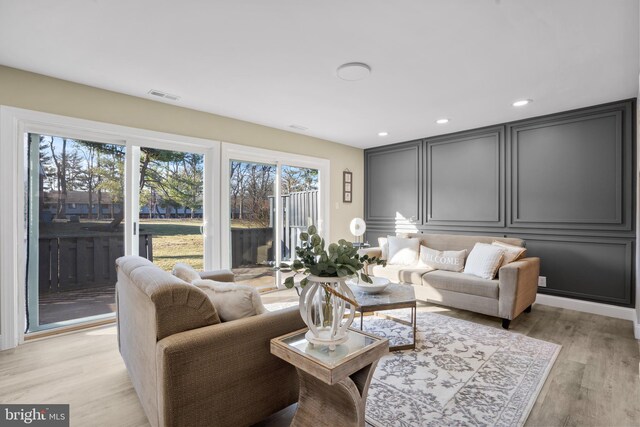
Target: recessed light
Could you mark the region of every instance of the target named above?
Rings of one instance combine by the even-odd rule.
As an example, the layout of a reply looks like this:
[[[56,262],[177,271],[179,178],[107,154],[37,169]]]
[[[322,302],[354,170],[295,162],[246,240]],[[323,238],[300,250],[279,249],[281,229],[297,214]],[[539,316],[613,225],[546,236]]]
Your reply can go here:
[[[371,72],[371,67],[365,63],[355,62],[344,64],[338,67],[337,72],[337,76],[342,79],[348,81],[354,81],[361,80],[369,76]]]
[[[439,124],[446,124],[450,121],[449,120],[448,118],[443,118],[436,120],[436,123]]]
[[[530,99],[524,99],[513,102],[512,106],[513,105],[515,107],[519,107],[524,106],[532,102],[532,100]]]
[[[383,137],[388,136],[388,132],[380,132],[379,131],[378,136]]]

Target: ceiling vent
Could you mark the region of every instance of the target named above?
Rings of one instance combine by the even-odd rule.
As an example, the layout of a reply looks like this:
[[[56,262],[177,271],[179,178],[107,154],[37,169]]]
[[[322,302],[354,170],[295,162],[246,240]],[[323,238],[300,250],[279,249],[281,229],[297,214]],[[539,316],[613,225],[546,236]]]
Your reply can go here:
[[[158,90],[153,90],[153,89],[148,92],[148,94],[158,97],[167,99],[173,101],[177,101],[181,98],[179,96],[166,93]]]

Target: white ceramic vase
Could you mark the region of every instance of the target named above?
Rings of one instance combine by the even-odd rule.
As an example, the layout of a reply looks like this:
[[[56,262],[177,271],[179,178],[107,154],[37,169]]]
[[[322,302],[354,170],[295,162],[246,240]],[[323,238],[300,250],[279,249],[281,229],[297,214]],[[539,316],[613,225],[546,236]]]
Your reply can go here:
[[[309,275],[307,285],[301,290],[299,310],[303,320],[309,328],[305,337],[310,343],[320,345],[327,345],[332,352],[337,345],[347,340],[347,330],[355,317],[355,309],[348,302],[332,293],[329,289],[341,294],[349,299],[355,301],[355,296],[345,282],[349,277],[322,277]]]

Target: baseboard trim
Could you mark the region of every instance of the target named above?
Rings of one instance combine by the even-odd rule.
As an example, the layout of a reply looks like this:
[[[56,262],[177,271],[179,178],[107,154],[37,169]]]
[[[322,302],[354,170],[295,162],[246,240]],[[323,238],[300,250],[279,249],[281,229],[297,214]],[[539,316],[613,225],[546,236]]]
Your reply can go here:
[[[627,320],[634,322],[636,339],[640,332],[635,309],[627,307],[621,307],[612,305],[593,302],[573,299],[543,294],[537,294],[535,303],[554,307],[568,309],[615,318]]]
[[[637,319],[634,322],[634,335],[637,340],[640,340],[640,324]]]

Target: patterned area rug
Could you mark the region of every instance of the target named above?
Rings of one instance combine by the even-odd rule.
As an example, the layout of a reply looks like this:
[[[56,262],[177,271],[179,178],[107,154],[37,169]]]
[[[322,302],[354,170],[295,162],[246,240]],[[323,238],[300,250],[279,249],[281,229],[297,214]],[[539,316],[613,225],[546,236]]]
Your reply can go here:
[[[561,346],[501,329],[481,325],[432,313],[417,313],[417,333],[416,350],[395,351],[379,361],[369,391],[366,410],[367,421],[375,427],[406,426],[520,426],[524,424],[560,350]],[[365,318],[365,330],[377,335],[385,336],[394,341],[406,341],[412,329],[391,320],[373,316]],[[398,312],[395,316],[408,318],[407,314]]]

